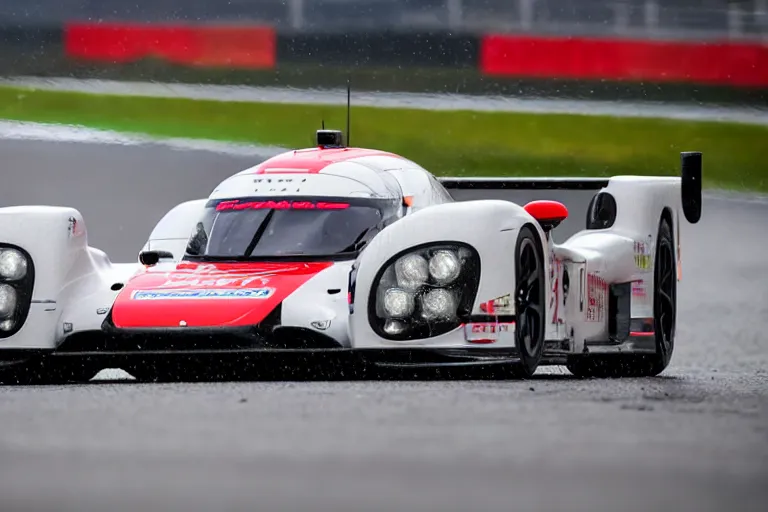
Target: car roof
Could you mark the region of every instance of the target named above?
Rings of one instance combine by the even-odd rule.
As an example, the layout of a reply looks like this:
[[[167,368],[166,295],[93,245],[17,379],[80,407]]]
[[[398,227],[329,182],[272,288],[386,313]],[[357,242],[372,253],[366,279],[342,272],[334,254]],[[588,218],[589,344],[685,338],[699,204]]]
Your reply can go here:
[[[275,156],[255,166],[240,172],[221,183],[211,194],[210,199],[256,196],[324,196],[347,197],[400,198],[403,194],[398,180],[387,171],[415,166],[408,160],[390,152],[359,148],[329,148],[321,147],[289,151]]]

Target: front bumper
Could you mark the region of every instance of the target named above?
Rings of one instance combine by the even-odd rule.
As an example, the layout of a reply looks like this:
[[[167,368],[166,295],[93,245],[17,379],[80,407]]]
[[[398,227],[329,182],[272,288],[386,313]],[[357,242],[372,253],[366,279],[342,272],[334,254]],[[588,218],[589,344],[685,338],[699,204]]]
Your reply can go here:
[[[344,378],[358,376],[375,378],[400,369],[410,371],[412,375],[421,375],[421,370],[445,369],[445,375],[475,375],[474,369],[483,369],[483,374],[495,374],[484,369],[520,361],[514,345],[514,329],[505,329],[499,332],[477,327],[490,325],[484,317],[448,333],[421,342],[376,343],[366,337],[350,348],[320,330],[280,325],[280,311],[276,311],[256,326],[205,328],[181,327],[154,329],[123,329],[115,327],[109,314],[97,329],[72,332],[55,349],[14,354],[10,364],[39,359],[56,364],[81,365],[91,368],[121,368],[131,373],[140,372],[205,378],[209,375],[268,375],[276,372],[282,377],[317,375],[324,378],[340,368]],[[0,350],[0,358],[11,353]]]
[[[471,347],[447,347],[435,346],[368,348],[346,348],[332,340],[292,333],[283,337],[262,336],[249,330],[206,331],[170,330],[159,332],[108,333],[100,330],[74,333],[55,350],[26,350],[0,351],[0,370],[33,361],[40,361],[43,369],[49,363],[93,369],[120,368],[142,379],[141,375],[166,380],[203,381],[211,379],[297,379],[315,378],[333,380],[399,378],[505,378],[508,366],[520,360],[515,348],[483,346]],[[570,344],[564,342],[547,342],[541,365],[563,365],[574,356]]]
[[[109,313],[98,330],[76,332],[67,337],[50,355],[56,358],[77,358],[114,364],[157,361],[203,361],[207,364],[220,362],[235,365],[288,365],[292,367],[310,367],[325,361],[337,363],[394,367],[476,366],[519,361],[514,341],[514,322],[505,324],[502,330],[497,322],[493,334],[484,329],[480,332],[476,327],[493,326],[485,316],[473,317],[472,322],[439,336],[418,342],[390,342],[364,343],[371,340],[355,340],[354,348],[347,347],[330,335],[311,328],[281,325],[281,313],[279,307],[258,325],[235,327],[183,327],[136,329],[116,328]]]
[[[305,371],[322,373],[329,366],[348,368],[346,375],[365,374],[373,369],[473,368],[518,362],[517,352],[512,348],[492,348],[485,346],[463,348],[429,347],[345,348],[331,338],[307,329],[286,327],[265,331],[252,327],[231,329],[204,329],[198,330],[186,328],[136,331],[101,330],[72,333],[55,351],[38,354],[47,359],[76,361],[105,368],[172,367],[179,370],[186,368],[192,373],[203,368],[237,372],[252,368],[261,371],[283,369],[289,374]]]

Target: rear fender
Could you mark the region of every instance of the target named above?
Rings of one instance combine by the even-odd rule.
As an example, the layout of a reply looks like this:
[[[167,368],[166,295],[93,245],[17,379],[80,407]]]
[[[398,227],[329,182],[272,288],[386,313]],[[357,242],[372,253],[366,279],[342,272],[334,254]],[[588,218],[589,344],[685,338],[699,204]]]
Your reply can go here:
[[[681,193],[681,177],[644,177],[622,176],[611,178],[607,186],[597,194],[587,213],[587,228],[575,234],[555,249],[566,260],[573,261],[572,274],[578,275],[579,308],[569,307],[568,326],[574,329],[574,350],[581,352],[585,340],[598,342],[609,339],[609,326],[612,320],[629,321],[631,325],[646,325],[653,316],[653,291],[655,256],[659,227],[662,217],[670,222],[674,239],[673,250],[680,269],[681,261],[679,232],[681,223],[691,219],[684,214]],[[629,308],[611,309],[611,285],[621,285],[623,296],[629,295]]]
[[[678,280],[682,277],[681,238],[681,223],[685,221],[694,224],[700,221],[702,206],[702,154],[698,152],[680,153],[680,175],[676,177],[617,176],[609,178],[439,178],[442,184],[456,200],[499,199],[524,203],[534,199],[561,200],[572,212],[562,225],[552,231],[549,245],[553,253],[549,263],[557,268],[554,274],[562,278],[562,269],[567,270],[569,281],[568,300],[561,284],[549,289],[550,304],[562,306],[564,328],[553,329],[553,316],[549,316],[551,332],[556,330],[558,339],[573,334],[576,351],[582,351],[584,339],[604,340],[608,334],[609,321],[608,307],[611,284],[621,284],[622,293],[631,293],[631,320],[645,319],[653,315],[653,270],[657,233],[662,219],[668,219],[672,228],[675,256],[678,263]],[[574,215],[576,208],[586,213],[586,220],[582,213]]]
[[[472,314],[482,314],[481,304],[499,297],[513,294],[515,285],[514,250],[520,227],[526,224],[532,225],[538,232],[542,241],[545,237],[535,220],[520,206],[506,201],[485,200],[450,203],[432,206],[414,213],[389,226],[373,239],[355,264],[353,289],[354,293],[353,313],[350,320],[350,336],[354,347],[361,348],[391,345],[422,345],[438,346],[444,341],[445,335],[427,339],[398,342],[386,340],[375,333],[370,323],[368,305],[373,296],[372,291],[378,283],[374,282],[381,269],[391,264],[396,256],[407,253],[410,249],[432,243],[447,243],[456,242],[468,245],[476,250],[480,259],[480,275],[478,291],[473,301]],[[544,246],[545,258],[549,250]]]

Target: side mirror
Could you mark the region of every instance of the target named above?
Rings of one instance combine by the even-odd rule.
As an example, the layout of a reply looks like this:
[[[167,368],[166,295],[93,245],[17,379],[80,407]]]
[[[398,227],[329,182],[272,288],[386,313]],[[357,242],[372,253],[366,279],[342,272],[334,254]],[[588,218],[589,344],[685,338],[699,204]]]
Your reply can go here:
[[[143,265],[147,266],[151,266],[155,265],[162,259],[173,259],[174,257],[172,253],[167,251],[142,251],[139,255],[139,260]]]
[[[536,219],[544,231],[548,232],[555,228],[564,220],[568,217],[568,209],[561,203],[556,201],[546,200],[538,200],[530,202],[524,206],[525,211]]]

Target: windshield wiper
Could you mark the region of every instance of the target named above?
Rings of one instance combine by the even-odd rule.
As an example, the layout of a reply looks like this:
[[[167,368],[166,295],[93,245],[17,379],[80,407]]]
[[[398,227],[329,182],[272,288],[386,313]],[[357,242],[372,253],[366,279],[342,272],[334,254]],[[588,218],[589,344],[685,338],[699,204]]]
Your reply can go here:
[[[259,227],[256,231],[251,241],[246,249],[244,253],[244,257],[250,257],[256,246],[266,230],[270,221],[276,210],[272,208],[267,214]]]

